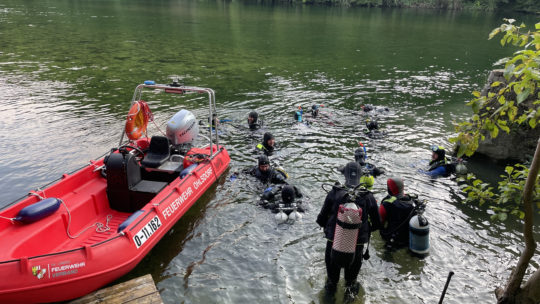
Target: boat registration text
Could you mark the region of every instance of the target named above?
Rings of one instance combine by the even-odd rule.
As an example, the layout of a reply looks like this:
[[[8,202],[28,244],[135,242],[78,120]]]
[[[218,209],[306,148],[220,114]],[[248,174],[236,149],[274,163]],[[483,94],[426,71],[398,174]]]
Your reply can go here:
[[[143,228],[139,230],[133,238],[135,244],[137,248],[140,248],[162,225],[160,220],[158,216],[157,215],[147,223]]]

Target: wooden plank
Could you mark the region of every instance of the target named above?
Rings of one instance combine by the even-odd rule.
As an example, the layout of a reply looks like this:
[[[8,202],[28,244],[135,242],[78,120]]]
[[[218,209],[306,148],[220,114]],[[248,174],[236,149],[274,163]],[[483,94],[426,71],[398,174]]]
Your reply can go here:
[[[70,304],[91,304],[100,303],[121,304],[126,303],[159,304],[163,303],[158,291],[157,290],[154,282],[150,274],[122,283],[102,289],[70,302]]]

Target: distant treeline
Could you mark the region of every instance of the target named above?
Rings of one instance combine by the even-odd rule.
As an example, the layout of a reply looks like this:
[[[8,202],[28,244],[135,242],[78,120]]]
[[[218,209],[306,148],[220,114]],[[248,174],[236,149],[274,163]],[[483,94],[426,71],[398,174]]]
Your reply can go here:
[[[540,0],[281,0],[287,2],[301,2],[305,4],[335,5],[344,6],[386,7],[406,7],[429,8],[439,9],[460,10],[489,10],[493,11],[498,10],[511,10],[531,13],[540,14]]]

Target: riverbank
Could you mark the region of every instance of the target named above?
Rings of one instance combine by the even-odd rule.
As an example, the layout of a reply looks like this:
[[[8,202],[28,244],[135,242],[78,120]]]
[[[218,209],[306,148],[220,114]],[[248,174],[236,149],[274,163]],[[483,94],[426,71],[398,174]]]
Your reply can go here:
[[[215,88],[220,117],[244,124],[249,111],[255,110],[281,146],[279,163],[289,174],[290,182],[301,189],[309,201],[302,223],[277,226],[272,213],[257,205],[262,186],[243,174],[233,181],[222,179],[184,215],[182,219],[125,280],[151,273],[164,303],[263,303],[322,303],[326,272],[324,264],[325,239],[315,220],[326,195],[321,184],[344,180],[337,168],[352,160],[359,140],[367,147],[368,162],[384,168],[388,174],[377,179],[373,190],[378,201],[386,195],[386,178],[394,175],[404,178],[407,193],[416,193],[429,202],[425,213],[430,223],[430,255],[422,260],[408,255],[406,249],[387,255],[379,234],[375,232],[369,246],[371,258],[363,264],[359,277],[363,287],[361,303],[438,303],[449,270],[456,272],[445,297],[444,304],[495,303],[494,288],[507,278],[523,244],[520,221],[490,222],[486,208],[461,204],[463,196],[453,178],[429,179],[413,166],[430,157],[431,144],[450,146],[447,139],[455,134],[452,122],[467,119],[472,113],[463,103],[471,99],[471,91],[482,89],[493,62],[512,53],[494,40],[486,40],[491,30],[502,22],[501,14],[478,12],[411,9],[356,9],[303,5],[262,5],[255,2],[179,1],[32,1],[6,0],[1,3],[2,45],[0,72],[1,106],[5,114],[0,124],[2,156],[0,163],[1,202],[8,202],[83,165],[115,145],[125,122],[133,86],[147,79],[168,83],[167,75],[181,75],[183,83]],[[221,142],[232,156],[230,174],[257,164],[251,152],[264,133],[252,134],[227,122]],[[363,104],[386,107],[390,113],[379,115],[378,124],[389,136],[377,140],[363,137],[367,114],[360,110]],[[322,111],[332,119],[308,126],[292,125],[294,109],[324,103]],[[160,128],[176,112],[179,105],[171,100],[148,99]],[[196,96],[193,103],[181,103],[201,120],[207,120],[207,100]],[[501,171],[492,164],[481,166],[483,175],[498,176]],[[530,26],[535,23],[532,17],[510,16]],[[478,172],[480,164],[467,164],[471,171]]]
[[[477,10],[488,11],[505,11],[518,12],[532,14],[540,14],[540,10],[534,0],[517,0],[510,4],[500,0],[292,0],[287,2],[301,3],[305,4],[316,5],[346,6],[355,7],[405,8],[424,8],[431,9],[454,10],[468,10],[473,11]]]

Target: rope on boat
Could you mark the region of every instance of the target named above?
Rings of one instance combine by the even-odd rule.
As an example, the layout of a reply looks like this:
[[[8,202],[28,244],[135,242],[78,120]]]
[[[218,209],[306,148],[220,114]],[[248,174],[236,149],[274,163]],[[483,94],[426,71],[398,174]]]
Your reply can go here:
[[[104,233],[110,230],[111,229],[109,226],[109,222],[112,218],[112,215],[110,214],[107,215],[105,224],[98,222],[95,223],[87,227],[80,232],[74,236],[70,235],[69,229],[71,222],[71,214],[69,209],[66,204],[62,199],[58,198],[57,198],[64,206],[67,212],[68,216],[68,222],[66,230],[66,232],[69,238],[74,239],[75,239],[92,227],[96,226],[96,229],[95,229],[97,233]],[[33,191],[32,191],[28,194],[36,196],[42,200],[46,198]],[[37,189],[41,191],[39,188]]]
[[[157,129],[163,136],[167,137],[167,136],[156,123],[155,120],[150,121],[154,124]]]
[[[2,216],[0,216],[0,218],[2,218],[8,220],[9,220],[13,223],[15,219],[16,218],[10,218]]]
[[[74,239],[75,239],[92,227],[96,225],[96,232],[101,233],[103,233],[110,230],[109,223],[110,219],[113,218],[111,214],[107,215],[106,221],[106,225],[99,222],[97,222],[87,227],[80,232],[74,236],[70,235],[69,229],[71,222],[71,215],[69,210],[67,206],[63,200],[59,199],[66,209],[68,214],[68,223],[67,227],[66,232],[69,238]]]

